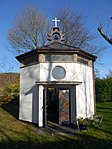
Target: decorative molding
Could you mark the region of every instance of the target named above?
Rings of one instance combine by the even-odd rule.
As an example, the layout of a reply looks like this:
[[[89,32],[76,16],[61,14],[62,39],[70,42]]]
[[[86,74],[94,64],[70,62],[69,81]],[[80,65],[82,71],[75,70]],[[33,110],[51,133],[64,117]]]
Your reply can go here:
[[[49,81],[51,82],[45,81],[40,81],[38,82],[37,80],[36,84],[39,85],[79,85],[83,83],[79,81]]]
[[[65,34],[63,34],[61,30],[60,32],[58,27],[54,27],[52,31],[51,29],[51,31],[48,35],[47,33],[48,37],[48,39],[51,43],[55,41],[61,42],[65,40],[64,39]]]

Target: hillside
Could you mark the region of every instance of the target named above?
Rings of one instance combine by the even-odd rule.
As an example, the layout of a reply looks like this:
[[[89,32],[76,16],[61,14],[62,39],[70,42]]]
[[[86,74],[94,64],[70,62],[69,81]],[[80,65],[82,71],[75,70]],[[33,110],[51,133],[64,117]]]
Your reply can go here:
[[[18,79],[20,76],[20,74],[18,73],[0,73],[0,88],[3,87],[4,87],[12,83],[15,83]]]

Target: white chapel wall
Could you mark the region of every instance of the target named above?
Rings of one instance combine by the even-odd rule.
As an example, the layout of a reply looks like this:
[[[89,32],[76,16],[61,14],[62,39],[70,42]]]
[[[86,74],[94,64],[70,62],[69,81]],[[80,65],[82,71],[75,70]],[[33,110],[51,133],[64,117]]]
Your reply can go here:
[[[77,63],[41,63],[40,66],[40,81],[56,81],[52,76],[52,71],[55,66],[60,66],[64,67],[66,71],[66,74],[65,78],[60,81],[70,81],[83,82],[79,85],[76,85],[76,117],[82,116],[83,117],[88,117],[94,114],[94,101],[93,84],[93,74],[92,67],[89,67],[85,65]],[[74,109],[73,111],[75,111]]]
[[[20,97],[20,106],[19,117],[21,120],[25,120],[30,122],[39,123],[39,127],[43,125],[43,108],[42,110],[43,102],[43,91],[42,93],[43,88],[42,86],[38,86],[36,85],[36,81],[56,81],[52,76],[52,71],[55,66],[60,66],[64,67],[66,71],[66,77],[60,81],[71,81],[82,82],[82,84],[78,85],[76,85],[76,96],[74,99],[75,94],[72,94],[71,96],[75,102],[73,100],[72,103],[71,112],[73,112],[72,117],[72,124],[74,121],[75,117],[83,116],[84,117],[94,114],[94,109],[93,80],[92,67],[85,66],[78,63],[42,63],[34,65],[27,67],[21,68],[21,77],[20,82],[21,86]],[[75,86],[74,88],[71,90],[75,90]],[[40,92],[39,90],[40,88]],[[40,97],[40,101],[39,99]],[[33,110],[33,114],[32,112]]]
[[[32,65],[32,66],[21,68],[20,73],[21,74],[20,77],[20,98],[19,119],[24,120],[31,122],[38,123],[38,118],[39,120],[38,115],[39,115],[38,112],[39,107],[38,106],[38,101],[39,103],[38,99],[39,89],[35,82],[39,80],[40,75],[39,74],[39,65]]]
[[[94,92],[93,85],[93,72],[91,67],[83,66],[85,65],[80,65],[79,75],[82,80],[82,84],[78,86],[76,86],[77,93],[76,96],[77,113],[77,117],[89,117],[94,114],[94,94],[93,90]]]
[[[65,78],[64,78],[59,81],[79,81],[80,77],[79,79],[79,65],[76,63],[41,63],[40,66],[41,70],[40,68],[40,81],[58,81],[56,80],[52,77],[52,71],[55,66],[63,66],[61,67],[65,68],[66,72],[66,74]]]

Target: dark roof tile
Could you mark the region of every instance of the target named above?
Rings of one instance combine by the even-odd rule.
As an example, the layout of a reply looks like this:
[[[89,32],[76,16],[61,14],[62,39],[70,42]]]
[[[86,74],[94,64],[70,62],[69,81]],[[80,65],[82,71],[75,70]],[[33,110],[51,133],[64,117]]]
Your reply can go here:
[[[87,55],[93,59],[95,60],[97,57],[85,51],[80,49],[80,48],[75,47],[65,44],[58,42],[54,42],[49,44],[34,50],[28,52],[20,55],[16,57],[16,58],[19,62],[22,57],[22,59],[33,54],[35,54],[39,52],[43,52],[43,50],[50,52],[50,49],[52,53],[54,50],[54,52],[60,50],[61,53],[61,51],[65,51],[72,52],[70,51],[75,52],[79,52],[83,54],[83,55]]]
[[[51,49],[54,50],[52,49],[57,50],[74,50],[78,49],[78,48],[65,44],[58,42],[54,42],[52,43],[47,45],[40,48],[38,49],[49,49],[49,50]]]

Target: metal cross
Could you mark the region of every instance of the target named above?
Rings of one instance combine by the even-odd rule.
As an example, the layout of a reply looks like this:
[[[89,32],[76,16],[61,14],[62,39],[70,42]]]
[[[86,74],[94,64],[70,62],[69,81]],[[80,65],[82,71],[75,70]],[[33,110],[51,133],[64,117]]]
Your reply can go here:
[[[57,21],[58,22],[61,20],[58,20],[55,16],[55,19],[51,21],[54,21],[55,22],[55,26],[53,27],[57,27],[58,25]]]

